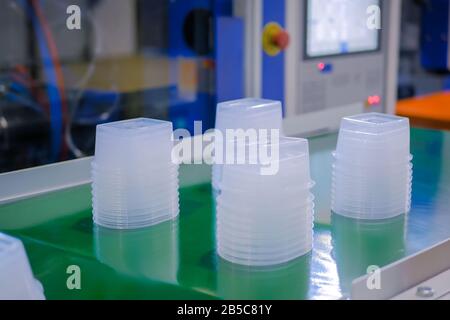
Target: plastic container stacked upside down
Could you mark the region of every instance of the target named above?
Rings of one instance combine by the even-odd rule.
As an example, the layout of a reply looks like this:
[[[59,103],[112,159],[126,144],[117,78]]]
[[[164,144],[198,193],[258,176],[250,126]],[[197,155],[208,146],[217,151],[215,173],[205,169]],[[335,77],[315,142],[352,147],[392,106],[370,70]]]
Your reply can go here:
[[[367,113],[343,118],[341,124],[336,151],[333,155],[334,159],[332,178],[332,210],[337,214],[353,218],[366,219],[380,219],[391,218],[409,212],[411,204],[412,178],[412,156],[410,152],[410,142],[409,119],[391,115],[375,113]]]
[[[227,138],[226,129],[245,130],[251,129],[257,131],[261,129],[267,129],[269,134],[271,129],[278,130],[279,134],[282,135],[282,111],[281,102],[272,100],[252,98],[246,98],[242,99],[223,102],[217,105],[216,120],[215,129],[221,132],[224,140],[222,153],[225,155],[225,150]],[[222,172],[223,164],[214,164],[212,168],[212,185],[215,190],[220,190],[220,184],[222,177]]]
[[[108,123],[97,126],[95,158],[92,164],[92,196],[94,221],[101,226],[118,229],[130,229],[148,226],[177,217],[179,212],[178,179],[178,165],[173,162],[171,158],[173,143],[171,122],[142,118],[128,120]]]
[[[18,239],[14,238],[0,232],[0,300],[44,300],[45,298],[42,285],[39,281],[35,279],[32,271],[22,242]]]
[[[240,164],[223,166],[223,172],[220,193],[217,198],[216,222],[217,252],[223,258],[234,263],[252,266],[264,266],[280,264],[294,259],[307,253],[312,249],[314,206],[314,198],[310,191],[313,183],[310,177],[308,141],[304,139],[283,137],[278,141],[267,142],[266,148],[279,148],[279,158],[269,164],[274,168],[279,169],[262,171],[267,165],[260,162],[255,164]],[[246,149],[250,148],[248,143]]]

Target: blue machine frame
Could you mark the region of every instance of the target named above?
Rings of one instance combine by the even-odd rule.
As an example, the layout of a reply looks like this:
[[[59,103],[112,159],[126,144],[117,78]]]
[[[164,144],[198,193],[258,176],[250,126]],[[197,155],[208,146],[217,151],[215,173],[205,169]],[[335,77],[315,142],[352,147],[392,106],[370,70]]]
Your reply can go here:
[[[421,30],[421,63],[424,68],[431,71],[450,71],[450,61],[449,34],[450,2],[447,0],[428,0],[424,6],[422,11]]]
[[[183,127],[193,131],[193,121],[198,120],[203,121],[203,129],[205,130],[214,125],[215,107],[218,102],[241,98],[245,96],[244,90],[245,68],[244,64],[245,48],[244,38],[245,28],[243,19],[233,15],[233,0],[204,0],[184,1],[176,0],[169,3],[169,57],[174,58],[180,57],[187,58],[209,58],[214,61],[215,71],[215,82],[214,94],[205,92],[198,92],[195,101],[186,103],[180,101],[171,104],[169,115],[175,127]],[[213,49],[211,53],[203,56],[197,55],[185,42],[182,29],[185,18],[193,9],[201,9],[210,10],[213,18],[212,24],[214,36]],[[262,62],[262,88],[261,96],[265,98],[284,101],[284,76],[285,54],[282,52],[274,57],[263,53]],[[263,0],[263,18],[262,25],[272,22],[277,22],[283,29],[285,25],[285,0]]]

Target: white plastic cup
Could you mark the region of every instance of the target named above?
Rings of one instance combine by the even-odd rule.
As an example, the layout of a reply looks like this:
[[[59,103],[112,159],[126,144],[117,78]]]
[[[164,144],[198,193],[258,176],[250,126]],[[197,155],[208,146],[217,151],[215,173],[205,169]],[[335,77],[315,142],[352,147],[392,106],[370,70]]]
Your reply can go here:
[[[411,202],[412,180],[413,171],[411,162],[412,158],[410,154],[409,119],[391,115],[375,113],[368,113],[342,118],[336,150],[333,154],[334,160],[332,178],[332,209],[335,213],[353,218],[368,219],[382,219],[391,218],[409,211]]]
[[[264,129],[269,130],[273,129],[278,130],[281,137],[282,133],[282,111],[281,102],[272,100],[252,98],[244,98],[220,103],[217,105],[216,114],[215,129],[221,132],[224,138],[223,153],[225,156],[226,139],[226,129],[240,129],[245,130],[252,129],[257,130]],[[212,169],[212,184],[214,189],[220,190],[220,185],[222,173],[222,164],[213,164]]]
[[[228,250],[227,248],[220,246],[220,241],[219,243],[218,254],[224,259],[230,262],[241,265],[252,266],[257,266],[264,267],[269,266],[276,265],[288,262],[293,260],[292,256],[298,257],[302,256],[310,252],[312,245],[312,240],[310,243],[306,243],[302,246],[297,246],[295,250],[287,252],[279,251],[278,250],[276,255],[271,253],[267,254],[254,252],[253,247],[246,251],[241,252],[234,250]]]
[[[262,164],[224,165],[223,170],[221,191],[216,200],[216,222],[217,252],[224,259],[234,263],[252,266],[264,266],[280,264],[294,259],[312,250],[312,243],[314,212],[314,198],[310,191],[314,184],[311,180],[309,170],[309,151],[307,139],[281,137],[279,141],[269,143],[276,144],[279,149],[279,159],[275,160],[279,169],[274,175],[263,175],[260,171]]]
[[[281,130],[282,126],[282,113],[281,102],[272,100],[253,98],[245,98],[236,100],[219,103],[217,106],[215,127],[219,130],[234,129],[277,129]]]
[[[19,239],[0,233],[0,300],[45,300],[43,288],[39,281],[34,278],[23,244]]]
[[[172,153],[173,143],[171,122],[144,118],[133,119],[103,124],[97,126],[95,159],[92,164],[92,178],[93,212],[94,222],[104,227],[116,229],[132,229],[150,226],[176,217],[179,213],[178,176],[178,165],[172,162]]]

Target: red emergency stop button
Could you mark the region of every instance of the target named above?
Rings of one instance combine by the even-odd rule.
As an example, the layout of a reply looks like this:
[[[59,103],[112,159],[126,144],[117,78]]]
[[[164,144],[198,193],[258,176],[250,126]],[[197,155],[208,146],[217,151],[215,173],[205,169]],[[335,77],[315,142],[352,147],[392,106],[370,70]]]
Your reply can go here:
[[[274,35],[273,39],[273,43],[277,46],[278,46],[280,50],[282,50],[286,49],[289,44],[290,39],[289,35],[286,31],[282,29],[278,33]]]
[[[274,22],[270,22],[265,25],[263,30],[262,39],[262,44],[264,52],[270,56],[275,56],[288,47],[290,39],[288,32],[281,27],[278,23]]]

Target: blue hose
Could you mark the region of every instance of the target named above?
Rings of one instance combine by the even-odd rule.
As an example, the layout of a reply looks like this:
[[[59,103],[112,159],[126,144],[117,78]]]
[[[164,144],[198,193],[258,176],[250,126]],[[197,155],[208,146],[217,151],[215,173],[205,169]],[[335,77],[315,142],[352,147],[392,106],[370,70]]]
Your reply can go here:
[[[34,28],[43,66],[48,83],[46,89],[49,100],[50,109],[51,139],[51,157],[53,161],[58,160],[61,148],[63,136],[62,134],[63,128],[62,104],[60,94],[57,87],[56,74],[55,67],[53,63],[47,46],[42,27],[39,22],[39,20],[35,14],[33,9],[29,3],[23,0],[17,0],[18,2],[27,13],[32,22]]]

